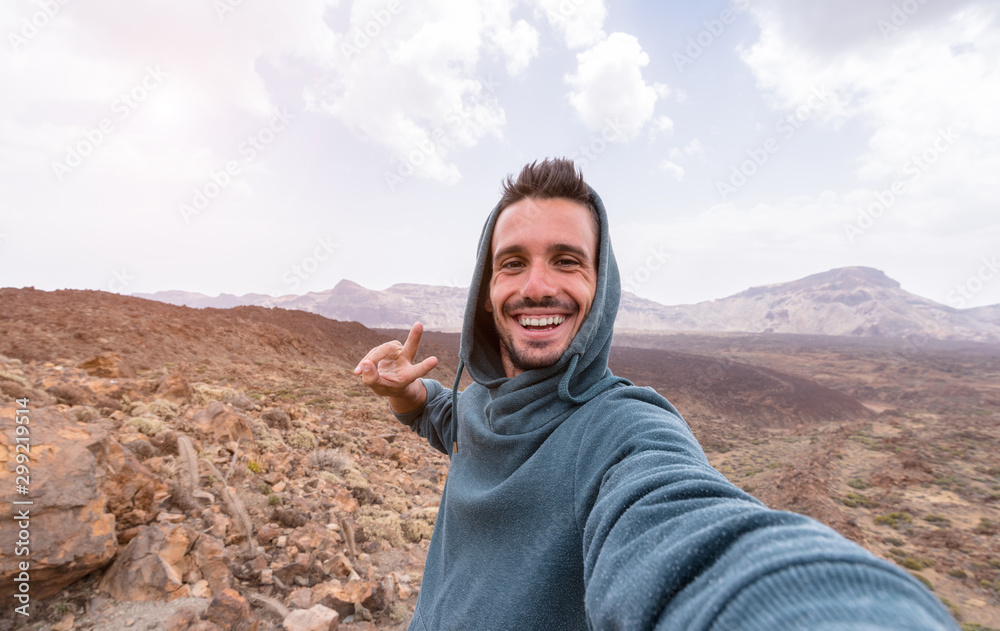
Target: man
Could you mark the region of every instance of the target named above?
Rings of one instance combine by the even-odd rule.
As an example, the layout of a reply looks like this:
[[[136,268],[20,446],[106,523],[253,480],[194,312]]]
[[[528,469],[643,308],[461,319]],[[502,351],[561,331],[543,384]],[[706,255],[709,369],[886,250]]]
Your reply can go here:
[[[488,218],[481,238],[461,338],[459,374],[451,391],[424,377],[438,363],[434,357],[415,363],[422,328],[416,323],[404,344],[390,342],[371,350],[355,369],[366,385],[387,399],[396,417],[452,458],[410,630],[464,629],[955,629],[954,623],[934,596],[913,578],[807,517],[768,509],[714,471],[683,419],[665,398],[613,375],[606,366],[621,289],[602,201],[567,160],[548,160],[526,166],[515,181],[508,177],[501,200]],[[463,368],[476,382],[459,394],[457,388]]]

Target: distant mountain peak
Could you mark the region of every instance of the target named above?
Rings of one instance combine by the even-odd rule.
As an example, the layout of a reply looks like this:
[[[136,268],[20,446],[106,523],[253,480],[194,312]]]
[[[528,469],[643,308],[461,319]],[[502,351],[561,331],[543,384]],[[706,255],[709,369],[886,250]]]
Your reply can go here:
[[[883,271],[870,267],[857,266],[839,268],[811,275],[797,281],[795,283],[809,283],[850,282],[865,286],[873,286],[897,289],[901,287],[899,282],[889,277]]]
[[[343,279],[335,285],[334,290],[350,290],[367,289],[359,284],[353,281],[347,279]]]
[[[786,294],[790,292],[828,292],[833,291],[850,292],[868,289],[901,290],[900,283],[889,277],[882,271],[871,267],[856,266],[839,268],[815,274],[793,281],[754,287],[734,295],[729,298],[744,298],[775,294]]]

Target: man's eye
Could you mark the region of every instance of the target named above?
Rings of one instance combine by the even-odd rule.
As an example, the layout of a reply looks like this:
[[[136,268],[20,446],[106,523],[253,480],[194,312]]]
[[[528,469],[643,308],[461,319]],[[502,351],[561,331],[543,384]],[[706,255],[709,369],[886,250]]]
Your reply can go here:
[[[501,266],[501,269],[510,269],[519,267],[523,265],[522,261],[514,260],[504,262]]]
[[[567,258],[556,260],[556,264],[562,266],[570,266],[579,264],[575,259]]]

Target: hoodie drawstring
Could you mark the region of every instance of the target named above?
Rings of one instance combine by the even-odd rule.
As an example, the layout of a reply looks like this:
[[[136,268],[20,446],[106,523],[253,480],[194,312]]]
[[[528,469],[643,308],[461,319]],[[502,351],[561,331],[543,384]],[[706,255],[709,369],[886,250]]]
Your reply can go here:
[[[456,377],[453,385],[452,394],[452,411],[453,455],[458,452],[458,445],[457,441],[458,435],[458,399],[460,379],[464,368],[464,361],[460,359],[456,373]]]

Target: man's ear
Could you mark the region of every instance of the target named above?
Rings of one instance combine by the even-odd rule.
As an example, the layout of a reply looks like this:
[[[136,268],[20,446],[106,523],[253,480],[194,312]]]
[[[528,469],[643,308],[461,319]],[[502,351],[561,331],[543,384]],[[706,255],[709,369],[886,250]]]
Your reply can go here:
[[[488,314],[493,312],[493,307],[491,303],[490,297],[491,296],[487,295],[484,301],[484,308]]]

